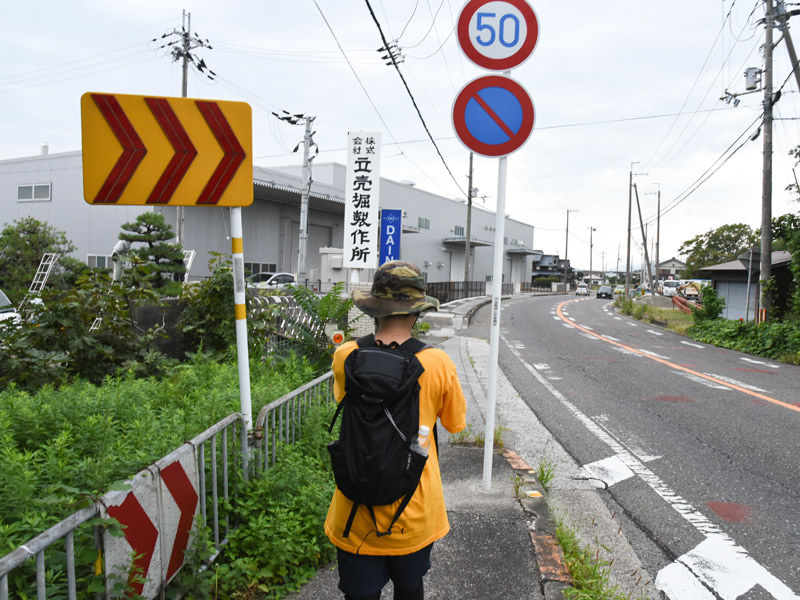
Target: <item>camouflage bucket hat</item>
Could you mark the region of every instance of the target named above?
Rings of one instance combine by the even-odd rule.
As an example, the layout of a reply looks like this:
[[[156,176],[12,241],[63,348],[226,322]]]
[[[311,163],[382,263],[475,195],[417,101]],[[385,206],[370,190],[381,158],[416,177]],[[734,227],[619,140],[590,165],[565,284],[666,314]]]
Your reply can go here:
[[[352,295],[355,303],[363,312],[372,317],[377,318],[393,315],[417,314],[429,310],[439,310],[439,301],[435,298],[425,295],[425,286],[423,277],[419,268],[412,263],[405,261],[391,261],[380,266],[375,273],[371,290],[367,292],[362,290],[354,290]]]

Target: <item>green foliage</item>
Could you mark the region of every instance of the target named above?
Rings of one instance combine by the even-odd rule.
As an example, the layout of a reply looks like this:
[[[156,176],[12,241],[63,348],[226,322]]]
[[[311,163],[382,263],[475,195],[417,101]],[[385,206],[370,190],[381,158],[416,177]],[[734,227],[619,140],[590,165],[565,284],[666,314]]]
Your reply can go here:
[[[344,287],[343,282],[337,282],[327,294],[320,295],[303,286],[289,286],[292,296],[305,313],[305,319],[288,318],[295,326],[298,332],[298,340],[303,355],[321,371],[329,368],[335,348],[325,332],[325,325],[331,323],[344,332],[346,338],[350,335],[351,329],[348,322],[348,314],[353,303],[351,297],[343,295]],[[273,317],[282,314],[282,308],[279,304],[270,307]]]
[[[130,316],[124,288],[110,280],[107,274],[96,270],[87,270],[76,282],[76,286],[66,292],[47,290],[42,293],[43,305],[28,304],[19,323],[15,324],[8,320],[0,323],[3,342],[0,349],[0,391],[14,382],[18,389],[35,390],[46,383],[56,387],[77,376],[98,384],[106,376],[116,374],[120,369],[129,370],[144,376],[160,373],[174,363],[153,348],[155,331],[139,332],[134,329]],[[103,318],[98,329],[90,330],[97,317]],[[151,298],[152,294],[142,290],[139,298]]]
[[[313,407],[305,420],[300,440],[290,445],[280,446],[280,460],[261,477],[249,483],[242,500],[236,503],[235,514],[241,525],[231,534],[220,564],[216,566],[216,576],[221,597],[277,599],[287,597],[315,574],[317,568],[330,562],[335,555],[335,550],[326,537],[323,526],[334,484],[326,447],[335,437],[326,429],[336,406],[325,404]]]
[[[541,484],[545,491],[549,491],[549,486],[555,475],[555,465],[549,460],[543,457],[540,460],[536,470],[536,475],[537,479]]]
[[[543,276],[535,279],[533,283],[536,286],[548,286],[552,283],[556,283],[562,280],[558,276]]]
[[[679,249],[679,253],[687,256],[684,278],[697,278],[700,269],[706,266],[733,260],[743,252],[758,242],[758,237],[752,228],[744,224],[728,224],[704,233],[684,242]]]
[[[122,279],[128,287],[137,288],[153,289],[161,295],[176,296],[180,293],[182,277],[186,273],[182,245],[168,242],[174,235],[172,228],[165,220],[161,213],[147,212],[137,215],[136,222],[123,224],[119,239],[138,245],[122,252],[121,256],[131,263],[123,272]]]
[[[698,309],[693,306],[690,306],[695,323],[717,319],[721,315],[725,305],[725,298],[718,296],[716,292],[712,286],[707,285],[702,287],[701,291],[702,301],[702,308]]]
[[[598,546],[595,550],[588,546],[582,546],[575,532],[559,521],[556,528],[556,536],[562,548],[565,562],[573,579],[572,584],[564,593],[564,598],[570,600],[625,600],[626,596],[618,591],[616,586],[611,586],[609,582],[611,563],[600,557],[601,547],[607,554],[609,550],[603,546]]]
[[[230,259],[221,254],[212,252],[212,257],[209,262],[210,276],[202,281],[184,286],[181,299],[185,306],[178,321],[178,328],[182,333],[185,350],[194,352],[202,348],[206,351],[223,352],[235,343],[235,325],[233,283],[233,272]]]
[[[800,330],[795,322],[778,322],[760,323],[718,319],[699,321],[688,330],[689,336],[695,340],[751,354],[800,364]]]
[[[210,361],[206,355],[195,355],[192,362],[175,368],[168,379],[138,379],[132,374],[106,379],[100,387],[81,381],[67,384],[58,389],[46,385],[33,395],[13,386],[0,393],[0,550],[12,548],[52,525],[74,510],[76,503],[105,489],[110,483],[130,476],[239,408],[238,371],[235,360],[223,365]],[[252,397],[265,404],[309,381],[313,374],[308,362],[292,356],[279,364],[268,367],[259,361],[251,363]]]
[[[75,245],[67,239],[64,232],[31,217],[24,217],[6,226],[0,233],[0,287],[6,294],[14,305],[18,305],[28,290],[44,253],[62,253],[49,279],[48,286],[63,289],[70,287],[75,278],[87,265],[65,255],[75,250]]]

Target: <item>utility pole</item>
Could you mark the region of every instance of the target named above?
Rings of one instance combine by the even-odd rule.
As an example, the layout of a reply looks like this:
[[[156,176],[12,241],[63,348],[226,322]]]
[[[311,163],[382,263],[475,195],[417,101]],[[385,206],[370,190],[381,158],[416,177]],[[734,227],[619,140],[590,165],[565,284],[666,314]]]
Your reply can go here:
[[[565,292],[569,292],[568,285],[568,249],[569,227],[569,216],[570,212],[578,212],[578,209],[567,209],[566,218],[566,240],[565,245],[564,268],[564,274]]]
[[[630,258],[631,242],[631,228],[632,206],[632,190],[633,186],[632,179],[633,174],[632,170],[634,164],[638,164],[638,161],[631,163],[631,167],[629,173],[629,187],[627,231],[627,243],[626,266],[625,293],[625,298],[626,300],[630,298],[630,272],[631,262]]]
[[[800,67],[789,29],[788,24],[788,16],[786,13],[783,0],[778,0],[776,4],[776,8],[777,26],[783,34],[786,44],[787,51],[789,55],[794,75],[799,89],[800,89]],[[793,14],[797,14],[795,11]]]
[[[467,196],[467,212],[465,234],[465,255],[464,278],[464,293],[466,298],[468,285],[470,280],[470,253],[471,231],[471,215],[473,192],[473,153],[470,151],[469,158],[468,189]]]
[[[308,276],[306,254],[307,256],[308,222],[309,198],[311,182],[310,147],[312,143],[312,127],[315,117],[305,116],[305,130],[303,144],[304,148],[303,153],[302,187],[301,192],[301,205],[299,235],[298,256],[298,282],[302,285],[307,285]]]
[[[638,187],[633,183],[633,188],[636,195],[636,200],[638,212],[643,239],[644,259],[646,266],[646,270],[647,278],[651,292],[654,293],[653,286],[653,281],[647,246],[647,239],[646,230],[644,226],[642,216],[638,193]],[[644,272],[642,277],[644,280]]]
[[[761,312],[763,319],[767,321],[770,308],[769,304],[768,283],[772,275],[772,30],[774,22],[774,14],[772,10],[772,0],[763,0],[766,8],[766,25],[767,29],[764,41],[764,138],[763,177],[761,185],[761,272],[759,276],[759,287],[761,291]]]
[[[592,260],[593,258],[592,254],[593,238],[592,238],[595,228],[590,226],[588,229],[590,233],[590,254],[589,269],[588,273],[589,273],[588,283],[590,290],[592,283]]]
[[[773,79],[773,35],[774,17],[772,0],[765,0],[766,20],[765,49],[764,96],[763,104],[764,108],[763,127],[764,131],[763,146],[762,212],[761,227],[761,258],[759,282],[762,320],[767,320],[770,307],[770,300],[768,292],[768,283],[771,278],[771,265],[772,243],[771,235],[772,217],[772,163]]]
[[[184,99],[188,97],[188,66],[190,47],[191,14],[184,9],[182,13],[182,82],[181,95]],[[176,206],[176,233],[177,243],[182,244],[184,240],[184,206]]]
[[[659,253],[660,249],[660,196],[661,198],[660,189],[660,183],[654,183],[658,186],[658,190],[656,193],[650,192],[645,192],[644,195],[657,195],[657,227],[655,245],[655,271],[654,275],[656,284],[660,279],[659,271],[660,257]],[[655,289],[653,289],[653,293],[655,293]]]

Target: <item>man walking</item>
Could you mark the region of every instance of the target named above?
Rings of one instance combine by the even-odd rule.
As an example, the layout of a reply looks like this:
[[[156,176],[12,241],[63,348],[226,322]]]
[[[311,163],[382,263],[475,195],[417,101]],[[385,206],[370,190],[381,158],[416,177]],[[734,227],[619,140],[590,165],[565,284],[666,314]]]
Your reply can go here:
[[[429,569],[432,544],[449,532],[436,444],[431,444],[417,488],[396,517],[402,498],[391,504],[373,507],[356,505],[337,487],[332,499],[325,524],[326,535],[337,548],[339,587],[347,600],[379,600],[381,591],[390,578],[393,582],[395,600],[420,600],[424,598],[423,577]],[[390,261],[377,269],[370,292],[354,291],[354,304],[376,321],[375,346],[390,348],[400,346],[409,340],[416,320],[425,311],[438,309],[438,300],[425,295],[424,279],[418,267],[407,261]],[[424,370],[419,376],[419,425],[434,430],[437,420],[452,434],[465,429],[466,405],[455,367],[447,354],[439,348],[426,347],[415,355]],[[333,359],[334,391],[337,402],[341,402],[348,390],[345,373],[345,360],[360,346],[353,340],[338,347]]]

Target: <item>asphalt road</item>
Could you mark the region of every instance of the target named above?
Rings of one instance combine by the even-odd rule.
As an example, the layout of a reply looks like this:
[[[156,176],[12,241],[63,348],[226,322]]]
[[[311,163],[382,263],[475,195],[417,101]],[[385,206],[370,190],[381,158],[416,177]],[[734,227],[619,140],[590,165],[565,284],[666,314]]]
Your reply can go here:
[[[500,366],[531,409],[582,468],[579,475],[588,478],[638,531],[631,542],[667,597],[700,600],[723,598],[800,600],[800,368],[702,344],[615,313],[609,300],[560,296],[518,298],[502,304]],[[470,327],[473,335],[488,336],[489,307],[478,310]]]

